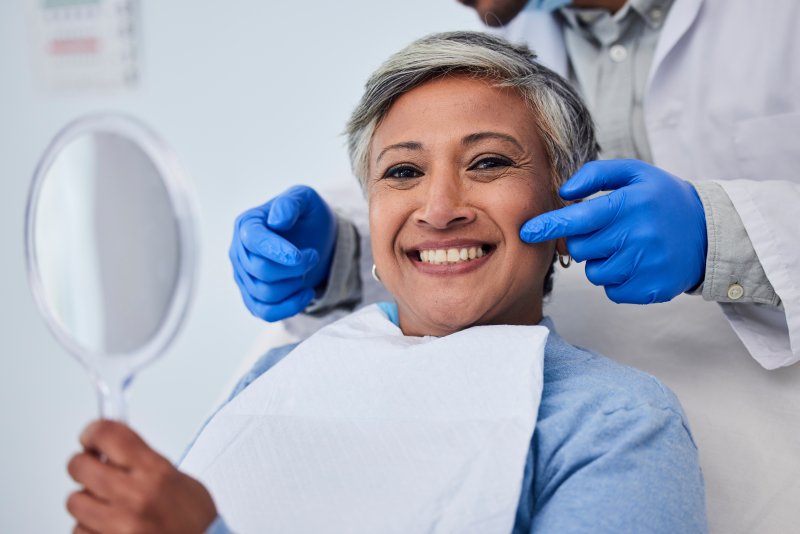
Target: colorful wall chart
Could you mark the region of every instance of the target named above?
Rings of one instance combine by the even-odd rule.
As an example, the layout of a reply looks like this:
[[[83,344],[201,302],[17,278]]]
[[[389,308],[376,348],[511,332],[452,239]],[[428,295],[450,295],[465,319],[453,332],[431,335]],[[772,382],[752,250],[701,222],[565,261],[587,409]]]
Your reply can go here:
[[[28,0],[36,74],[46,88],[56,91],[111,90],[135,86],[139,77],[139,56],[137,48],[138,24],[138,0]]]

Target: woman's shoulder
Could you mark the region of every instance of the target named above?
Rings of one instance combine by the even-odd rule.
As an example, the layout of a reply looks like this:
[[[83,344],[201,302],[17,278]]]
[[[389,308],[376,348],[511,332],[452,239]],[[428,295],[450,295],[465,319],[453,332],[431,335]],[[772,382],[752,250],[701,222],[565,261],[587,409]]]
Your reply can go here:
[[[228,402],[234,398],[253,382],[288,355],[299,343],[293,343],[271,349],[257,360],[247,373],[241,377],[232,391],[227,401]]]
[[[577,404],[584,404],[604,413],[608,413],[618,410],[628,410],[646,406],[654,408],[673,410],[682,419],[686,420],[680,404],[674,393],[656,377],[642,371],[621,364],[597,352],[571,345],[556,335],[551,335],[547,345],[544,364],[544,395],[562,406],[569,404],[575,408]],[[564,397],[570,399],[565,404]]]
[[[706,532],[703,485],[697,450],[684,413],[675,395],[654,376],[620,364],[595,352],[572,346],[552,334],[545,352],[544,387],[533,442],[535,473],[532,477],[534,529],[558,531],[615,531]],[[586,523],[587,518],[605,517],[604,528]],[[579,508],[581,514],[571,514]]]

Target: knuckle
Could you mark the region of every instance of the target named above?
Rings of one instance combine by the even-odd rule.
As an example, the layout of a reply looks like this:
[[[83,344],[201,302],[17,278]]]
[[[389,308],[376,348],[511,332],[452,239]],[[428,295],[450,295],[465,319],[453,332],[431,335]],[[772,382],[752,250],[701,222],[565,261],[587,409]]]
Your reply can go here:
[[[273,288],[271,284],[263,283],[255,284],[251,292],[251,296],[255,299],[267,303],[273,303],[274,297],[275,297]]]
[[[149,511],[151,504],[151,494],[148,490],[137,489],[129,493],[128,498],[128,507],[136,516],[144,515]]]
[[[72,492],[67,498],[65,504],[67,511],[74,517],[80,516],[83,509],[84,497],[81,492]]]
[[[614,302],[621,304],[626,303],[630,303],[625,299],[624,294],[615,287],[610,286],[606,286],[604,289],[606,294],[608,298]]]
[[[268,322],[277,322],[282,320],[292,315],[293,310],[294,306],[289,307],[285,306],[265,306],[264,314],[262,318]]]
[[[248,209],[237,216],[235,220],[234,226],[237,231],[241,234],[244,230],[242,228],[242,224],[248,219],[254,217],[257,213],[255,209]]]
[[[137,517],[128,517],[118,522],[115,529],[116,533],[121,534],[138,534],[146,532],[147,530],[140,522]]]
[[[75,480],[81,473],[81,469],[83,462],[82,453],[79,453],[72,456],[67,464],[67,471],[70,476]]]
[[[113,427],[111,422],[107,420],[98,420],[90,424],[85,431],[84,436],[88,442],[97,444],[101,447],[111,439],[113,435]]]
[[[584,255],[584,247],[582,243],[578,241],[573,239],[567,238],[566,241],[567,250],[574,261],[579,262],[583,261],[587,259]]]

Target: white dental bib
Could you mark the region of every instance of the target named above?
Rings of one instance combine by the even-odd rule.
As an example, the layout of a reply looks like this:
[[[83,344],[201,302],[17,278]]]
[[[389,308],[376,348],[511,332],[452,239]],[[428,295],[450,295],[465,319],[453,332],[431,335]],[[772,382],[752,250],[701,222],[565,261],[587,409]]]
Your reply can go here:
[[[238,534],[265,532],[298,533],[322,532],[407,533],[509,533],[513,527],[526,461],[542,393],[544,345],[549,331],[541,326],[478,326],[442,338],[405,336],[374,304],[318,331],[221,409],[205,427],[180,467],[206,485],[227,525]]]

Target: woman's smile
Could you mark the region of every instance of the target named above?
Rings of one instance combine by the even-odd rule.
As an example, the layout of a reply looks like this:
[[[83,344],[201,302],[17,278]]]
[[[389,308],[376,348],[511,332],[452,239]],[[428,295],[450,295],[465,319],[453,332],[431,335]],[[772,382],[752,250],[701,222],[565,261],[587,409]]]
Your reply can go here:
[[[417,244],[405,253],[411,263],[420,273],[434,275],[454,275],[472,272],[486,265],[498,245],[474,239],[454,239],[445,241],[427,241]]]

